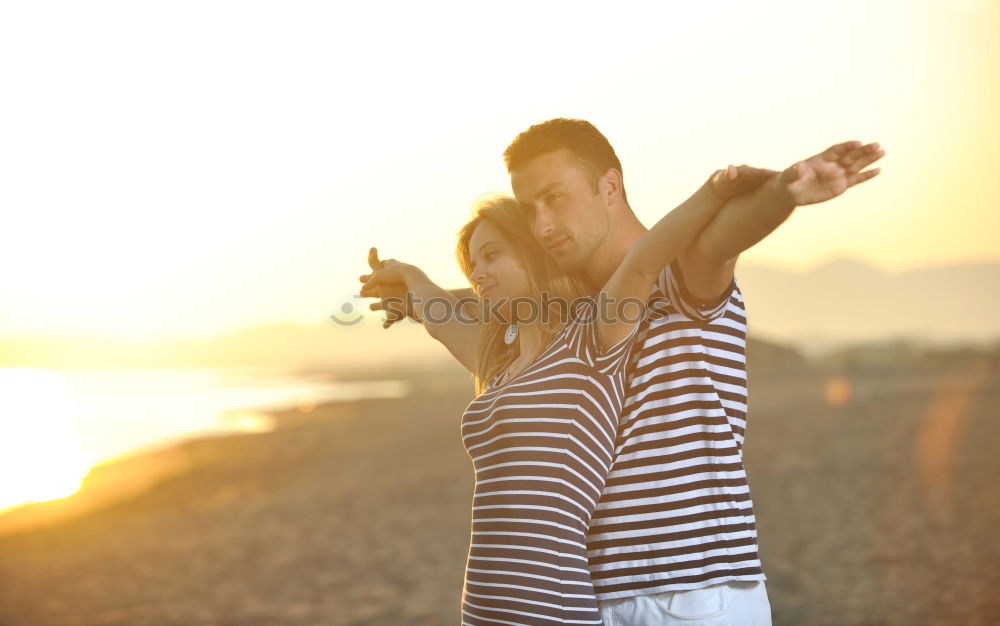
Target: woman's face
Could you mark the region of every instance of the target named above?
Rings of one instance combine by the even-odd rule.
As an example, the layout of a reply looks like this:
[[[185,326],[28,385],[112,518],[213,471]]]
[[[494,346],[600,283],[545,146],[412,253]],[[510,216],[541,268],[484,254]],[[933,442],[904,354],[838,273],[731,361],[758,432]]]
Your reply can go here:
[[[471,278],[475,284],[477,293],[481,299],[496,299],[505,298],[510,300],[531,297],[531,292],[528,274],[522,263],[520,255],[513,247],[488,220],[482,220],[474,230],[469,243],[469,252],[472,269]]]

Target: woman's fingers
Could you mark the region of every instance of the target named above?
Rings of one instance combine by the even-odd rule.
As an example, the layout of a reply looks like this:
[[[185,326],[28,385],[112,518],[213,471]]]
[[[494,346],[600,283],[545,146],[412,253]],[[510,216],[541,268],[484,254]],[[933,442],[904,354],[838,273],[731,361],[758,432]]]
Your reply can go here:
[[[734,165],[728,165],[727,167],[716,171],[711,178],[711,187],[716,196],[723,200],[728,199],[732,195],[733,182],[738,177],[739,171]]]
[[[739,166],[729,165],[726,169],[718,170],[713,176],[712,181],[713,189],[720,198],[724,200],[758,188],[778,172],[765,168],[758,168],[744,164]]]
[[[734,179],[734,183],[743,191],[754,189],[761,185],[778,172],[774,170],[766,168],[758,168],[744,164],[736,168],[739,176]]]
[[[377,248],[371,247],[369,251],[368,258],[368,264],[372,270],[376,270],[381,269],[382,265],[382,261],[379,260],[378,255]]]
[[[361,290],[361,295],[364,296],[374,295],[378,295],[376,289],[379,284],[378,277],[373,275],[362,285]]]
[[[805,164],[801,161],[795,163],[781,173],[781,183],[785,185],[793,183],[803,176],[806,170]]]

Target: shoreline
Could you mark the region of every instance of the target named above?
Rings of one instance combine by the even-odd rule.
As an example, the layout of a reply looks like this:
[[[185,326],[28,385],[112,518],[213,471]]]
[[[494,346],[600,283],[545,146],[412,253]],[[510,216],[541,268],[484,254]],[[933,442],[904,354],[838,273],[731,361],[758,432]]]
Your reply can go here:
[[[261,625],[437,626],[458,621],[464,565],[469,546],[473,470],[460,437],[460,416],[472,395],[465,378],[456,375],[451,386],[417,383],[410,398],[321,405],[309,414],[294,410],[277,415],[281,426],[270,432],[193,440],[144,459],[148,467],[169,473],[132,495],[50,525],[0,535],[0,622],[6,626]],[[994,434],[1000,395],[1000,368],[993,362],[973,367],[914,368],[892,371],[873,366],[837,374],[850,393],[827,395],[831,373],[801,370],[751,371],[750,423],[744,451],[774,624],[841,626],[872,624],[988,624],[1000,621],[1000,570],[994,566],[1000,551],[1000,495],[986,488],[1000,476],[1000,442]],[[139,462],[117,466],[122,478],[140,475]]]
[[[251,438],[266,442],[272,433],[311,424],[337,420],[356,413],[364,405],[405,400],[413,395],[404,397],[378,397],[330,401],[308,406],[290,407],[279,409],[252,409],[253,413],[265,416],[271,420],[271,429],[261,431],[238,431],[195,434],[140,447],[115,458],[99,462],[90,469],[77,492],[62,499],[22,504],[0,512],[0,537],[38,530],[44,530],[71,523],[76,519],[138,497],[165,481],[204,468],[208,458],[222,454],[221,450],[244,439]],[[218,454],[210,451],[219,448]]]

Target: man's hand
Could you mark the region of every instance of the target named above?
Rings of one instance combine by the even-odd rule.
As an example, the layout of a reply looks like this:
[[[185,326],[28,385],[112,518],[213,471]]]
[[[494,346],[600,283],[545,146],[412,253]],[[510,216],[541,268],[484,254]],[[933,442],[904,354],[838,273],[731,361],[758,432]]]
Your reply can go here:
[[[773,176],[756,191],[733,196],[684,254],[678,258],[684,277],[685,286],[693,296],[707,302],[713,302],[726,291],[732,279],[734,267],[740,254],[770,234],[792,214],[796,206],[822,202],[838,196],[851,187],[875,177],[880,169],[862,171],[885,155],[877,143],[863,145],[857,140],[836,145]],[[722,184],[738,182],[743,174],[734,177],[728,168]]]
[[[779,193],[794,206],[813,204],[823,202],[839,196],[851,187],[874,177],[880,172],[880,168],[864,171],[862,170],[883,157],[885,153],[876,142],[864,145],[857,141],[851,141],[832,146],[821,153],[794,164],[779,175],[775,182]]]

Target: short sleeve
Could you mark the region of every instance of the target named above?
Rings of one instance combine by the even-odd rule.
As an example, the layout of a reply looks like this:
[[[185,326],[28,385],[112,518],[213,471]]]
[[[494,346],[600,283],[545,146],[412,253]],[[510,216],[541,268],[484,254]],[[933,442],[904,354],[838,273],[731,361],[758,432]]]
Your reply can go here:
[[[699,321],[711,321],[723,315],[736,285],[734,277],[720,296],[712,300],[701,299],[691,294],[684,282],[683,273],[676,259],[661,271],[657,286],[661,293],[672,302],[677,310],[688,318]]]
[[[611,375],[624,370],[632,352],[636,339],[643,324],[641,320],[637,322],[626,337],[606,350],[602,349],[597,332],[597,302],[592,298],[588,298],[575,306],[567,337],[569,345],[574,352],[581,360],[603,373]]]

